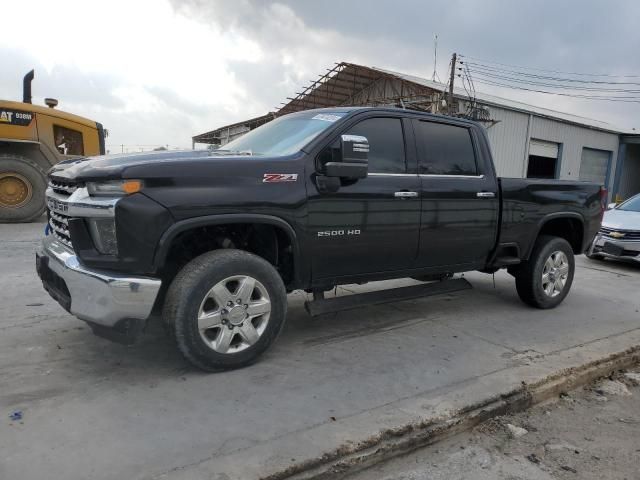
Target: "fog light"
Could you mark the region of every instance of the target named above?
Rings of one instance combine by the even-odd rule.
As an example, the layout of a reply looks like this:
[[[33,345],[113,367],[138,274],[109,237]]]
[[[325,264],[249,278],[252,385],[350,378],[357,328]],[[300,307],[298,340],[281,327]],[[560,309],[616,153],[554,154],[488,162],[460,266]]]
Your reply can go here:
[[[89,219],[89,227],[95,248],[102,254],[113,255],[117,255],[118,251],[117,246],[117,242],[115,226],[115,220],[112,218]]]

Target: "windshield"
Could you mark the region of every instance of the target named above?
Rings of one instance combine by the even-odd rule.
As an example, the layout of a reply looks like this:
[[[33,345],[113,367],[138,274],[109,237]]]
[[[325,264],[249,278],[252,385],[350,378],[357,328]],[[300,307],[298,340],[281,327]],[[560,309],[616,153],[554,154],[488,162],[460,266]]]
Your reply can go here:
[[[637,195],[629,199],[616,208],[619,210],[630,211],[640,212],[640,195]]]
[[[346,114],[346,112],[311,112],[281,117],[255,129],[235,140],[225,145],[218,151],[240,152],[255,155],[283,156],[295,153]]]

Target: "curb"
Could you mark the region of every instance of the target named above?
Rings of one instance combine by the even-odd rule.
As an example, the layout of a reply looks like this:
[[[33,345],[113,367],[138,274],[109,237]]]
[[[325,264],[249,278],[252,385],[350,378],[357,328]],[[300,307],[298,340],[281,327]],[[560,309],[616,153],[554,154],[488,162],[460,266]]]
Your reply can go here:
[[[491,418],[509,413],[519,412],[564,393],[590,383],[599,378],[640,363],[640,344],[600,359],[559,371],[529,385],[523,381],[521,386],[509,392],[491,397],[464,408],[444,418],[436,419],[431,417],[384,430],[363,442],[355,444],[344,444],[319,458],[296,464],[285,469],[262,478],[262,480],[319,480],[340,478],[379,463],[410,452],[416,449],[434,444],[456,434],[470,429]]]

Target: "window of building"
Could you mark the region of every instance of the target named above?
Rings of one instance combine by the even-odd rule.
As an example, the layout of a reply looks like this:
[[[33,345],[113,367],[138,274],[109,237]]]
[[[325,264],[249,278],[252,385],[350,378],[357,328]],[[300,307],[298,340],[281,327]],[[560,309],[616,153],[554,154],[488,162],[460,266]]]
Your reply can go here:
[[[81,132],[57,125],[54,125],[53,129],[54,131],[54,141],[58,152],[64,155],[84,155],[83,136]]]
[[[370,149],[368,156],[368,170],[372,173],[404,173],[407,171],[406,167],[404,137],[400,118],[371,118],[362,121],[349,129],[348,134],[360,135],[366,137],[369,143]]]
[[[474,149],[469,129],[453,125],[424,121],[414,121],[419,157],[419,171],[423,174],[456,175],[477,175],[478,173]]]
[[[536,139],[530,139],[529,150],[527,173],[527,178],[553,179],[559,177],[559,160],[560,144]]]

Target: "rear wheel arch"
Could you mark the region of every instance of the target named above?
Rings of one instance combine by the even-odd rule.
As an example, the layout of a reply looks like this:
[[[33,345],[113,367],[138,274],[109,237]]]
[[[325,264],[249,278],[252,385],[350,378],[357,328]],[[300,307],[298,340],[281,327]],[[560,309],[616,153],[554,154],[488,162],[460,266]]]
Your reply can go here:
[[[571,245],[574,254],[578,254],[582,253],[584,238],[584,218],[579,213],[573,212],[561,212],[563,213],[551,214],[546,216],[540,221],[536,235],[532,241],[525,259],[529,258],[534,248],[536,240],[543,235],[549,236],[553,236],[565,239]]]

